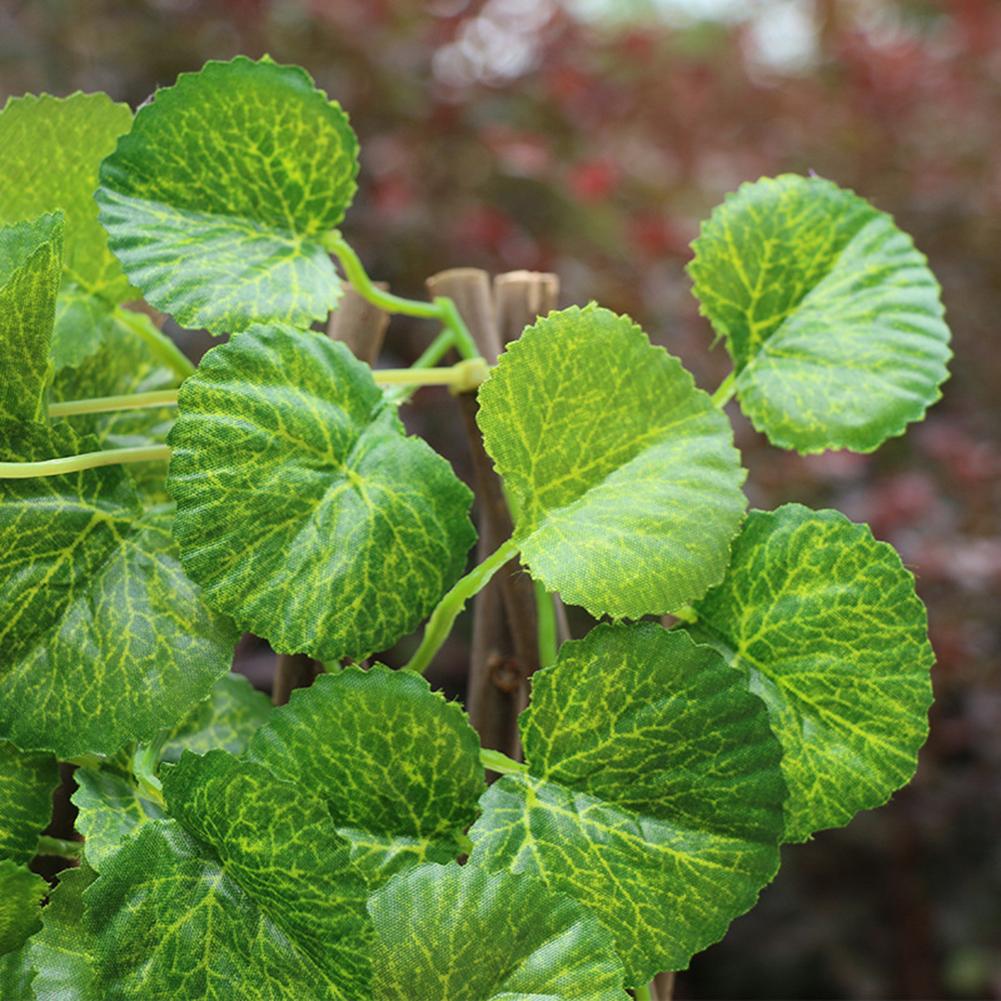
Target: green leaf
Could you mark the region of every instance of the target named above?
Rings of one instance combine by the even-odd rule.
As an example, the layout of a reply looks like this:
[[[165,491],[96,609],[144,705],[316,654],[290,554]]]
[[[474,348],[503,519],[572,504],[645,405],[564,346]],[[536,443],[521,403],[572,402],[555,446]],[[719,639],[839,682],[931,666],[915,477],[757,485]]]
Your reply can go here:
[[[111,323],[100,347],[75,367],[65,367],[56,373],[50,397],[56,401],[77,400],[155,391],[178,386],[179,379],[174,371],[160,362],[143,340],[117,323]],[[164,442],[176,416],[176,408],[162,407],[121,411],[102,414],[74,415],[69,422],[78,433],[95,435],[103,448],[141,447]],[[128,471],[146,502],[161,503],[169,500],[165,488],[166,465],[161,461],[129,464]]]
[[[238,634],[230,622],[205,608],[198,589],[183,574],[170,531],[172,513],[166,506],[143,511],[122,467],[107,467],[54,477],[0,481],[0,570],[6,585],[0,592],[0,735],[27,750],[48,750],[65,759],[88,753],[112,754],[128,740],[146,740],[177,721],[228,670]],[[63,422],[50,427],[0,423],[0,459],[32,461],[94,450],[98,443],[77,437]]]
[[[541,319],[510,345],[479,392],[479,424],[487,447],[515,508],[515,537],[530,574],[568,601],[583,606],[595,616],[636,617],[673,611],[721,579],[746,502],[740,488],[745,477],[728,422],[675,358],[653,345],[631,320],[592,305],[584,309],[570,308]]]
[[[841,447],[868,453],[918,419],[941,395],[939,388],[947,376],[949,330],[944,322],[939,285],[909,236],[864,200],[824,179],[784,175],[744,185],[713,212],[693,246],[696,254],[689,267],[697,298],[718,336],[725,338],[737,374],[736,389],[743,411],[774,445],[808,454]]]
[[[99,768],[80,767],[74,772],[78,787],[71,798],[78,811],[75,827],[85,838],[85,854],[88,864],[100,872],[106,859],[121,849],[126,837],[151,821],[164,818],[164,810],[141,794],[130,774],[113,767],[106,766]]]
[[[597,921],[569,897],[550,893],[538,880],[501,873],[490,874],[476,866],[427,864],[392,879],[372,896],[369,906],[376,932],[373,966],[376,972],[373,1001],[444,1001],[465,998],[481,1001],[513,1001],[530,998],[551,1001],[626,1001],[622,967],[607,933]]]
[[[406,437],[396,412],[372,378],[371,370],[340,343],[280,326],[258,326],[206,354],[197,373],[185,381],[180,394],[180,416],[168,440],[173,448],[167,486],[177,502],[176,530],[186,571],[205,589],[207,600],[282,653],[305,652],[325,662],[348,656],[357,659],[387,648],[414,629],[461,574],[475,534],[468,517],[471,495],[444,460],[418,438]]]
[[[31,981],[33,973],[28,952],[28,942],[19,948],[0,956],[0,996],[6,1001],[37,1001],[31,989]]]
[[[303,328],[326,315],[340,296],[340,283],[320,238],[340,222],[355,193],[358,145],[343,110],[318,90],[304,69],[239,57],[229,62],[209,61],[200,72],[181,74],[175,86],[160,90],[138,111],[131,131],[103,164],[97,202],[114,252],[148,301],[188,327],[206,327],[216,333],[241,330],[256,322],[281,321]]]
[[[537,875],[553,890],[565,892],[589,907],[613,934],[626,968],[626,986],[640,986],[661,970],[684,968],[693,954],[721,938],[733,918],[749,909],[778,868],[785,790],[779,766],[780,748],[769,728],[765,708],[712,648],[695,646],[687,635],[645,623],[628,626],[599,625],[582,640],[563,643],[555,665],[533,675],[532,701],[520,721],[527,773],[505,776],[482,797],[482,817],[471,830],[473,863]]]
[[[0,864],[0,955],[11,952],[21,947],[23,943],[41,927],[40,912],[42,902],[48,890],[48,885],[44,879],[10,859],[1,859]]]
[[[64,870],[59,876],[59,882],[42,913],[42,930],[31,938],[25,948],[34,972],[31,984],[35,1001],[103,1001],[95,991],[91,961],[93,950],[93,937],[88,931],[85,919],[83,894],[95,878],[95,873],[84,864],[77,868]]]
[[[350,843],[353,860],[374,884],[403,868],[427,861],[446,862],[463,851],[465,829],[477,816],[477,800],[484,789],[484,772],[479,760],[479,741],[460,706],[431,691],[425,679],[412,671],[395,672],[377,664],[369,672],[353,667],[320,676],[310,688],[294,691],[289,704],[276,710],[250,743],[247,757],[262,764],[285,783],[310,788],[325,800],[340,835]]]
[[[66,216],[62,288],[59,298],[53,354],[55,368],[77,364],[100,346],[102,331],[107,329],[111,308],[130,297],[130,286],[108,248],[106,235],[98,221],[94,199],[100,161],[114,149],[118,136],[127,131],[133,115],[126,105],[112,102],[107,95],[77,93],[63,99],[30,95],[9,100],[0,115],[0,223],[23,221],[58,209]]]
[[[336,835],[323,802],[300,789],[279,782],[261,767],[235,758],[222,750],[201,757],[186,753],[167,773],[163,786],[172,820],[149,822],[103,863],[101,875],[85,895],[88,924],[95,937],[98,995],[107,1001],[148,997],[253,1001],[318,997],[354,1001],[369,994],[371,931],[365,910],[366,886],[350,865],[347,845]]]
[[[60,215],[44,215],[35,221],[0,228],[0,351],[3,357],[4,377],[0,384],[0,419],[37,421],[44,419],[46,391],[53,371],[49,356],[55,312],[55,302],[59,284],[63,223]]]
[[[259,728],[269,720],[273,707],[267,696],[256,690],[243,675],[230,674],[217,681],[206,699],[196,705],[166,738],[161,754],[162,761],[176,762],[185,749],[197,754],[204,754],[211,750],[222,749],[234,754],[241,754]]]
[[[881,805],[914,774],[917,752],[927,737],[927,713],[933,697],[929,672],[935,657],[928,642],[925,610],[914,590],[914,579],[891,546],[874,540],[867,526],[855,524],[836,511],[816,511],[791,503],[772,512],[752,511],[734,547],[733,563],[724,582],[695,607],[700,621],[690,629],[697,639],[716,645],[749,680],[750,688],[766,702],[773,729],[783,746],[783,769],[789,790],[785,839],[805,841],[815,830],[846,824],[858,811]]]
[[[59,783],[57,763],[51,756],[23,752],[7,742],[0,741],[0,857],[10,858],[17,862],[26,862],[34,856],[39,834],[49,825],[52,813],[52,796]]]

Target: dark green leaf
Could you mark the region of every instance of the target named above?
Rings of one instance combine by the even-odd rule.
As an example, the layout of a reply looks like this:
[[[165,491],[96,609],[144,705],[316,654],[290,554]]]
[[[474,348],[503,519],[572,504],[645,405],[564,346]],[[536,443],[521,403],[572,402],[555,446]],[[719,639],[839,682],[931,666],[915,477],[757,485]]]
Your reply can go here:
[[[641,986],[660,970],[684,968],[693,954],[721,938],[733,918],[749,909],[778,868],[785,788],[779,767],[780,747],[769,728],[765,708],[712,648],[695,646],[688,636],[649,623],[626,626],[600,625],[583,639],[562,644],[556,664],[534,675],[530,708],[520,717],[527,773],[505,776],[482,799],[483,815],[471,831],[473,863],[537,875],[552,889],[569,894],[592,910],[613,934],[626,968],[626,986]]]
[[[183,575],[170,532],[172,516],[169,507],[143,510],[123,468],[108,467],[54,477],[0,481],[0,569],[6,585],[0,592],[0,643],[5,655],[0,667],[0,734],[24,749],[48,750],[65,759],[88,753],[112,754],[129,739],[146,740],[177,721],[228,670],[237,635],[232,623],[204,607],[198,589]],[[80,439],[61,423],[50,427],[0,424],[0,458],[31,462],[96,449],[94,439]]]
[[[52,811],[52,795],[59,782],[58,768],[55,759],[50,756],[23,752],[6,742],[0,740],[0,858],[6,857],[18,862],[26,862],[34,856],[38,836],[50,822]]]
[[[114,252],[148,301],[186,325],[224,333],[241,330],[256,322],[283,321],[302,328],[326,315],[341,293],[338,278],[320,238],[339,223],[354,194],[357,169],[357,140],[342,109],[316,89],[304,69],[239,57],[229,62],[208,62],[200,72],[182,74],[173,87],[160,90],[138,111],[131,131],[103,164],[97,201]]]
[[[751,689],[766,702],[773,729],[783,746],[783,770],[790,790],[785,838],[802,842],[816,830],[846,824],[860,810],[881,805],[914,774],[917,753],[926,738],[932,693],[929,671],[935,657],[928,642],[925,610],[914,590],[914,579],[891,546],[874,540],[867,526],[854,524],[836,511],[814,511],[792,503],[772,512],[753,511],[735,545],[733,562],[724,582],[695,607],[700,621],[691,630],[698,639],[715,644],[748,679]]]
[[[252,740],[247,754],[289,784],[310,787],[326,801],[339,833],[351,844],[352,858],[374,883],[394,872],[424,861],[448,861],[461,853],[464,829],[476,818],[478,797],[484,790],[484,772],[479,760],[479,741],[460,707],[430,689],[426,681],[414,672],[394,672],[379,665],[366,672],[354,667],[319,677],[311,688],[295,691],[288,705],[276,710]]]
[[[569,602],[582,605],[595,616],[634,617],[674,610],[721,580],[746,502],[740,488],[745,475],[727,421],[676,358],[653,346],[633,321],[592,305],[582,310],[574,307],[541,319],[509,346],[480,392],[479,424],[487,447],[515,507],[515,537],[530,573]]]
[[[342,344],[287,328],[258,326],[205,355],[197,374],[186,380],[180,394],[180,416],[169,438],[173,451],[167,484],[178,506],[175,528],[185,567],[212,604],[283,653],[306,652],[326,662],[345,656],[359,658],[386,648],[416,627],[463,571],[475,533],[467,516],[472,496],[444,460],[419,439],[405,436],[396,412],[372,378],[371,371]]]
[[[95,936],[96,978],[103,1001],[158,997],[252,1001],[313,998],[354,1001],[369,995],[371,932],[365,909],[366,886],[350,865],[347,844],[337,836],[323,802],[304,791],[280,782],[258,765],[240,761],[222,750],[201,757],[186,753],[163,780],[171,820],[150,821],[103,863],[100,876],[85,895],[89,927]]]
[[[40,915],[42,902],[49,887],[43,878],[31,872],[26,866],[17,864],[12,859],[0,859],[0,956],[20,948],[27,939],[41,927]]]

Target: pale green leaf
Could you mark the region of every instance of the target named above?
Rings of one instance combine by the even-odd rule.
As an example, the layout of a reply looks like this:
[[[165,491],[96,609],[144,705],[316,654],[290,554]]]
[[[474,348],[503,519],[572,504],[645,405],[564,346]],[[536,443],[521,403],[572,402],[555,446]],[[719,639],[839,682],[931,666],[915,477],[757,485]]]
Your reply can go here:
[[[25,947],[34,975],[31,985],[34,1001],[103,1001],[94,988],[91,961],[94,940],[85,923],[83,893],[95,878],[95,873],[84,864],[77,868],[65,870],[59,874],[59,882],[42,913],[42,930],[33,936]]]
[[[896,227],[892,218],[849,191],[821,178],[784,175],[744,185],[713,212],[693,246],[696,254],[689,268],[701,307],[718,335],[725,338],[737,373],[736,389],[742,410],[773,444],[805,453],[842,448],[868,453],[918,419],[941,396],[939,387],[947,377],[949,331],[944,321],[939,286],[911,238]]]
[[[100,161],[114,149],[118,137],[128,129],[132,115],[128,106],[112,102],[108,95],[76,93],[66,98],[29,95],[8,100],[0,116],[0,223],[20,222],[58,209],[66,216],[62,287],[59,297],[53,355],[56,368],[76,364],[100,346],[103,331],[107,329],[111,308],[129,298],[130,286],[108,248],[106,235],[98,221],[95,199]]]
[[[76,400],[156,391],[175,387],[180,382],[177,374],[157,358],[146,342],[118,323],[111,323],[104,335],[103,343],[77,366],[63,368],[56,373],[51,394],[53,401]],[[163,443],[176,416],[176,408],[156,407],[98,414],[76,415],[68,419],[77,433],[94,435],[105,449],[139,447]],[[129,464],[128,471],[147,503],[161,503],[168,500],[165,484],[166,463],[159,461]]]
[[[51,751],[66,759],[86,753],[112,754],[128,740],[145,740],[176,722],[229,668],[237,634],[231,622],[205,608],[197,587],[183,573],[170,532],[172,513],[166,506],[144,511],[122,467],[109,467],[53,477],[0,481],[0,570],[6,585],[0,592],[0,645],[5,652],[0,668],[0,736],[26,749]],[[15,461],[33,461],[94,450],[96,441],[78,437],[62,422],[49,427],[0,423],[0,458]]]
[[[280,783],[261,767],[215,750],[202,757],[186,754],[165,774],[164,790],[172,819],[149,822],[103,863],[101,874],[85,895],[88,926],[95,936],[95,974],[102,1001],[158,997],[252,1001],[301,1001],[305,998],[357,1000],[369,996],[371,929],[365,910],[366,886],[350,865],[348,847],[335,832],[324,804],[306,790]]]
[[[503,777],[482,797],[482,817],[471,830],[473,863],[537,875],[552,889],[569,894],[591,909],[614,936],[626,969],[626,986],[642,985],[660,970],[684,968],[692,955],[721,938],[732,919],[749,909],[778,868],[785,788],[779,767],[780,747],[770,730],[765,708],[712,648],[695,646],[687,635],[646,623],[627,626],[600,625],[582,640],[563,643],[555,665],[533,675],[531,704],[520,720],[527,772]]]
[[[0,415],[2,419],[36,421],[44,419],[45,397],[52,372],[50,349],[60,275],[63,223],[60,215],[44,215],[34,221],[0,228],[0,351],[3,367],[3,377],[0,381]]]
[[[74,774],[78,787],[71,798],[77,809],[76,830],[85,837],[85,854],[88,862],[95,870],[101,870],[106,859],[121,848],[125,838],[150,821],[164,818],[164,813],[158,805],[142,795],[131,775],[125,771],[108,765],[98,768],[77,768]]]
[[[25,862],[34,856],[39,834],[49,825],[52,812],[52,796],[59,783],[58,769],[55,759],[48,755],[23,752],[5,741],[0,741],[0,858],[10,858],[17,862]]]
[[[918,750],[926,739],[932,692],[929,671],[935,658],[928,641],[925,609],[915,592],[913,578],[892,546],[874,540],[867,526],[855,524],[836,511],[816,511],[791,503],[771,512],[752,511],[734,547],[733,563],[724,582],[695,606],[700,620],[691,630],[698,639],[715,644],[749,680],[750,688],[766,702],[773,729],[783,746],[783,770],[790,790],[785,837],[788,841],[805,841],[814,831],[847,823],[857,811],[881,805],[913,776]]]
[[[206,354],[197,372],[181,388],[179,417],[169,439],[173,451],[167,485],[178,506],[175,528],[185,567],[214,606],[283,653],[304,652],[324,661],[363,656],[386,648],[415,628],[462,573],[475,532],[467,516],[472,496],[444,460],[420,439],[406,436],[394,408],[373,380],[371,370],[345,347],[324,337],[277,326],[257,326]]]
[[[462,851],[464,830],[477,816],[477,799],[484,789],[484,772],[479,760],[479,741],[460,706],[431,691],[427,682],[413,671],[394,672],[378,664],[367,672],[354,667],[320,676],[310,688],[294,691],[289,704],[274,711],[269,722],[255,734],[247,755],[266,767],[284,782],[311,788],[326,801],[339,834],[350,842],[353,860],[372,882],[384,880],[389,874],[424,861],[446,862]]]
[[[188,715],[167,736],[161,752],[162,761],[176,762],[185,749],[200,755],[215,749],[222,749],[234,754],[242,753],[258,729],[269,720],[272,710],[271,701],[262,693],[256,690],[243,675],[230,674],[217,681],[207,698],[192,708]]]
[[[698,388],[677,359],[650,344],[645,334],[627,318],[592,305],[584,309],[570,308],[541,319],[508,348],[479,392],[479,423],[487,447],[515,508],[515,537],[528,571],[548,588],[597,616],[631,617],[668,612],[698,596],[722,578],[746,502],[740,488],[745,477],[727,419]]]
[[[20,948],[26,940],[41,927],[40,915],[42,902],[48,890],[48,885],[44,879],[10,859],[0,859],[0,956]]]
[[[317,89],[304,69],[240,57],[228,62],[209,61],[200,72],[182,74],[174,86],[160,90],[138,111],[132,129],[102,166],[98,204],[112,247],[133,282],[154,306],[172,314],[180,324],[223,332],[239,331],[256,322],[283,321],[302,328],[326,315],[340,296],[339,280],[320,238],[339,223],[355,192],[358,142],[342,109]]]
[[[427,864],[392,879],[374,894],[369,903],[376,934],[374,954],[375,981],[372,1001],[518,1001],[628,1001],[623,986],[623,970],[608,933],[593,916],[569,897],[551,892],[535,878],[488,872],[479,867]]]

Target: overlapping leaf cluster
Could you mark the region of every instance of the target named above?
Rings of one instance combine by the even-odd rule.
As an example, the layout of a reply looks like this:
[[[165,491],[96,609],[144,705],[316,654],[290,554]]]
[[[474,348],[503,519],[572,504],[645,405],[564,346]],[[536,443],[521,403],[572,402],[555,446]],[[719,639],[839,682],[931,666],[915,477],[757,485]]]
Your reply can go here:
[[[505,353],[479,393],[479,427],[511,503],[519,562],[545,589],[612,621],[561,647],[556,662],[536,675],[520,726],[525,759],[487,789],[479,739],[462,711],[413,672],[351,666],[413,632],[462,575],[474,538],[468,489],[423,441],[409,436],[366,365],[308,327],[337,303],[341,287],[324,242],[354,197],[358,144],[343,112],[299,69],[240,57],[182,77],[135,114],[99,95],[16,99],[0,113],[0,341],[7,363],[0,391],[0,462],[26,463],[106,448],[170,442],[171,462],[0,481],[0,996],[13,999],[283,999],[618,998],[720,938],[777,871],[780,847],[880,804],[909,779],[926,732],[932,656],[913,580],[893,550],[839,514],[791,505],[745,516],[744,473],[722,405],[631,321],[592,304],[541,317]],[[781,448],[871,450],[925,413],[946,374],[948,336],[934,279],[907,236],[863,200],[822,179],[785,176],[742,187],[705,224],[691,268],[697,297],[734,361],[734,391],[751,421]],[[50,420],[49,403],[177,386],[180,375],[152,322],[122,305],[137,293],[182,323],[231,334],[181,386],[177,421],[169,409]],[[279,710],[227,669],[241,629],[327,662],[330,670]],[[62,874],[54,891],[27,868],[49,819],[58,759],[74,763],[83,864]],[[40,148],[53,168],[42,177],[30,167]],[[639,619],[676,612],[674,627]]]

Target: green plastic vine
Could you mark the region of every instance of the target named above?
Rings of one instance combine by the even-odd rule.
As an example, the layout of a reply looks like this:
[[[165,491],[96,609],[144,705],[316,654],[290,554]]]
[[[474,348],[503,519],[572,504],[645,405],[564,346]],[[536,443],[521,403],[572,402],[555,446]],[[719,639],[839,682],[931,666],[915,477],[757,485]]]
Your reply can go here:
[[[355,194],[358,145],[345,113],[300,68],[240,57],[185,74],[133,113],[102,95],[15,98],[0,113],[0,568],[0,996],[11,1001],[183,999],[421,1001],[650,998],[649,981],[720,939],[777,872],[781,848],[882,804],[911,778],[927,729],[932,661],[924,609],[895,550],[840,514],[797,505],[747,513],[743,469],[724,406],[733,400],[774,445],[807,453],[838,447],[868,452],[924,416],[946,378],[950,347],[936,280],[908,236],[862,198],[823,179],[786,175],[741,186],[704,223],[689,270],[702,311],[734,363],[713,395],[630,320],[592,303],[541,316],[489,368],[451,299],[409,300],[377,288],[339,228]],[[465,607],[490,580],[529,574],[538,607],[537,671],[519,726],[521,758],[482,745],[465,712],[424,680]],[[478,426],[510,511],[513,535],[472,568],[471,492],[442,457],[403,428],[398,411],[419,385],[476,395]],[[374,369],[311,327],[338,306],[343,278],[381,311],[437,321],[442,328],[409,370]],[[228,668],[243,631],[326,666],[278,709]],[[231,336],[194,366],[146,316],[122,305],[140,297],[181,324]],[[61,762],[74,767],[76,828],[46,835]],[[560,643],[554,596],[604,619],[583,637]],[[27,867],[37,854],[68,861],[53,888]],[[377,662],[400,642],[411,655],[403,670]]]

